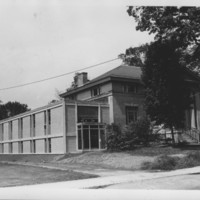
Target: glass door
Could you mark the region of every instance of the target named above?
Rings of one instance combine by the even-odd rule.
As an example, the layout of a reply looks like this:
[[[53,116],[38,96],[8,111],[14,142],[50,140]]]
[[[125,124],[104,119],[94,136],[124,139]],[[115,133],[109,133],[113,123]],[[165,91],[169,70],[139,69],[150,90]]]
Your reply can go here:
[[[82,124],[78,124],[77,129],[78,127],[78,149],[81,150],[90,150],[101,149],[105,149],[105,124],[90,124],[80,123]]]

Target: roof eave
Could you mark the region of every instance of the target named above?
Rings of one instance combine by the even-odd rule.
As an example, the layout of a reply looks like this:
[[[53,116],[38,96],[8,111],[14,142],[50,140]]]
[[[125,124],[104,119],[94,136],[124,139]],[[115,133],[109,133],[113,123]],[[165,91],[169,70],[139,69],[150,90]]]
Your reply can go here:
[[[72,95],[78,92],[83,91],[87,89],[95,86],[100,84],[112,81],[118,81],[116,80],[124,81],[128,81],[141,83],[141,80],[139,78],[135,78],[134,80],[134,78],[126,77],[110,76],[105,78],[104,78],[100,80],[92,81],[94,82],[89,82],[82,86],[66,92],[59,95],[63,98],[71,95]]]

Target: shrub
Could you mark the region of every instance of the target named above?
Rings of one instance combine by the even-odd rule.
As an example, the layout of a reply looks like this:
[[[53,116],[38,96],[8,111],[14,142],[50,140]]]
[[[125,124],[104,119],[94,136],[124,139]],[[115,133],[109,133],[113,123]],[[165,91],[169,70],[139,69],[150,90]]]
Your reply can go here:
[[[132,150],[136,144],[140,143],[147,144],[149,140],[150,126],[150,120],[146,117],[144,117],[135,122],[125,126],[122,128],[115,124],[112,124],[107,126],[107,149],[110,150]]]
[[[173,157],[165,155],[158,157],[155,161],[151,163],[149,161],[148,163],[146,162],[142,164],[142,169],[154,169],[159,170],[157,169],[162,170],[173,170],[176,166],[179,161],[180,158],[178,157]]]
[[[191,167],[198,166],[200,165],[200,152],[192,152],[194,153],[190,153],[184,157],[170,156],[165,155],[163,156],[158,157],[154,162],[144,162],[142,165],[142,169],[147,169],[172,170],[176,169],[187,168]]]
[[[112,124],[107,126],[107,149],[110,150],[129,150],[133,149],[134,145],[134,140],[128,132],[122,132],[120,127],[119,126],[115,124]]]
[[[199,166],[200,164],[200,152],[194,152],[190,153],[181,159],[180,160],[177,166],[176,167],[177,169],[186,168],[197,166]]]

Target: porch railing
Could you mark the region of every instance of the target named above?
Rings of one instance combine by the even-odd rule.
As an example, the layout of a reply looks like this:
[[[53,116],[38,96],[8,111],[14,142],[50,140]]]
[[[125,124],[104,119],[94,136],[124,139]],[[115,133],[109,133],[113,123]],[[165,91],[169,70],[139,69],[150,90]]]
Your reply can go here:
[[[200,141],[200,130],[193,128],[183,131],[186,132],[184,133],[190,136],[191,138],[192,139],[196,141],[198,144]]]

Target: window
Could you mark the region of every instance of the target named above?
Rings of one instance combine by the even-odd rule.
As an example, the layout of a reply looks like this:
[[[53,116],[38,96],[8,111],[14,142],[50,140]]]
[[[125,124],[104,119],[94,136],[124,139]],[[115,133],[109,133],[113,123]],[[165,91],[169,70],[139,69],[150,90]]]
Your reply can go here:
[[[96,88],[91,89],[91,96],[93,97],[99,95],[100,95],[100,87],[96,87]]]
[[[46,111],[44,111],[44,130],[45,136],[47,133],[47,118]]]
[[[124,84],[122,89],[124,93],[137,93],[138,91],[138,86],[135,84]]]
[[[98,122],[98,107],[90,106],[78,106],[78,113],[77,111],[78,117],[78,122]]]
[[[48,122],[50,126],[51,123],[51,110],[48,110]]]
[[[19,144],[19,153],[23,153],[23,142],[21,141],[17,144]]]
[[[139,107],[133,106],[126,106],[126,124],[128,124],[132,122],[135,122],[137,120],[138,108]]]
[[[105,149],[105,126],[104,124],[100,125],[102,124],[91,125],[93,124],[85,124],[85,123],[81,125],[78,125],[78,149],[81,150],[101,149]]]
[[[23,138],[23,118],[22,118],[20,119],[19,120],[19,138]]]
[[[45,138],[45,153],[51,153],[52,149],[51,142],[51,138],[47,138],[46,140]]]
[[[9,128],[10,126],[9,133],[9,139],[11,140],[12,139],[12,135],[13,129],[12,122],[13,121],[9,122]]]
[[[51,142],[51,138],[48,138],[48,152],[51,153],[52,149]]]
[[[13,143],[11,143],[13,142],[9,143],[9,153],[13,153]]]
[[[35,140],[32,140],[31,143],[31,151],[32,153],[36,153],[36,145]]]
[[[35,135],[35,129],[36,123],[35,118],[35,114],[33,114],[32,117],[32,126],[33,128],[32,133],[32,137],[36,136]]]

